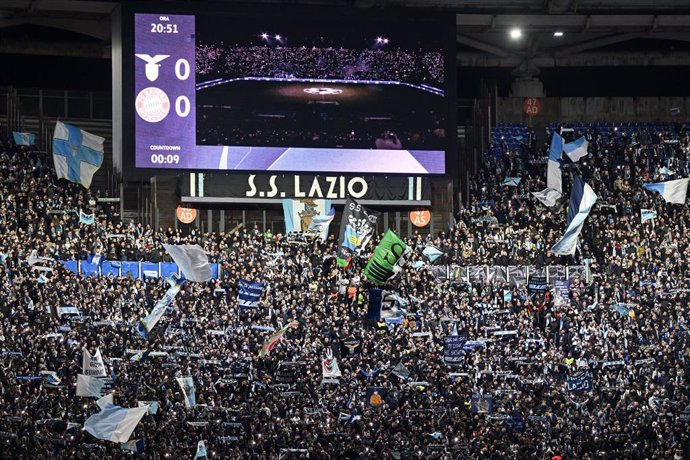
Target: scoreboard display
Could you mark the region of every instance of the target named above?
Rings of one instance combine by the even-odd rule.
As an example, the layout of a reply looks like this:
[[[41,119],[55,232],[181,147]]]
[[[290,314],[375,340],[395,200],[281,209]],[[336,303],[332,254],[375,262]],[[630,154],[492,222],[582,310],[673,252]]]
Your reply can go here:
[[[137,167],[165,167],[194,168],[194,157],[196,153],[195,131],[196,95],[194,68],[195,64],[195,17],[190,15],[135,14],[134,64],[135,107],[136,159]]]
[[[120,13],[122,110],[113,112],[122,119],[122,165],[138,171],[186,170],[235,172],[439,175],[447,173],[446,159],[454,144],[454,15],[384,14],[348,10],[314,9],[302,14],[295,10],[270,9],[181,11],[169,4],[165,10],[137,9],[134,4],[124,4]]]

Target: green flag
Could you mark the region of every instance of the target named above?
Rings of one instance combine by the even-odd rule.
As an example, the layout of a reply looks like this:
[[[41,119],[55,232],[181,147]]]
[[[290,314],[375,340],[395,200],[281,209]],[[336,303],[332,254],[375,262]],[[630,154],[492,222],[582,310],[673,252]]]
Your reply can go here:
[[[388,230],[375,250],[373,255],[364,269],[364,273],[369,280],[377,285],[382,285],[401,270],[411,250],[392,230]]]

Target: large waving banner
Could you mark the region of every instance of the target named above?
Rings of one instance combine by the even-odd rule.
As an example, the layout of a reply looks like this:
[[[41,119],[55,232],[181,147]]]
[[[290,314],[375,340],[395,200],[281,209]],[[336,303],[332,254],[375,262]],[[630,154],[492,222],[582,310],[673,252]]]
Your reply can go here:
[[[185,279],[180,279],[175,276],[171,276],[167,280],[171,287],[167,290],[165,294],[156,304],[150,313],[140,321],[137,327],[137,332],[142,338],[147,339],[149,334],[163,315],[165,311],[172,303],[176,295],[180,292],[186,281]]]
[[[380,213],[366,208],[358,203],[353,198],[348,198],[345,203],[343,216],[340,231],[339,246],[337,258],[338,264],[344,267],[348,265],[350,260],[354,254],[362,250],[366,245],[373,235]]]
[[[401,271],[408,258],[412,251],[393,231],[389,229],[375,250],[373,255],[364,269],[364,273],[369,280],[375,284],[380,285],[385,284],[387,280],[391,278]]]

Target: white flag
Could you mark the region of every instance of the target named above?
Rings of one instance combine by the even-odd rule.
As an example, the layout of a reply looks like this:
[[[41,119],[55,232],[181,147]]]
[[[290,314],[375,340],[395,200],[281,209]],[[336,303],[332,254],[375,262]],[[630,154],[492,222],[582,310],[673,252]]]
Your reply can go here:
[[[108,375],[101,354],[100,349],[97,350],[95,355],[91,355],[85,347],[83,350],[83,374],[87,376],[96,377],[105,377]]]
[[[547,187],[547,188],[542,191],[538,192],[531,192],[538,200],[548,207],[552,207],[556,205],[557,201],[562,197],[562,194],[556,190]]]
[[[163,246],[173,259],[175,263],[179,266],[182,273],[189,280],[195,282],[206,282],[210,280],[212,276],[212,271],[207,256],[203,250],[199,245],[168,245],[164,244]]]
[[[143,416],[147,413],[149,407],[143,407],[127,409],[107,403],[101,412],[91,415],[84,424],[84,430],[88,432],[98,439],[121,443],[127,442],[131,435]]]
[[[109,405],[114,405],[114,393],[109,394],[102,397],[96,401],[97,406],[102,410],[106,408]]]

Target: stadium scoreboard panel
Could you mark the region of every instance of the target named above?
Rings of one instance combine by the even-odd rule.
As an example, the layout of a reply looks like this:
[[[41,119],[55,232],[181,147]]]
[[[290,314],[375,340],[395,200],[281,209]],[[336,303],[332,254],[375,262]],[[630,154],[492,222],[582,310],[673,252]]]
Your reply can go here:
[[[449,170],[448,154],[455,146],[455,86],[454,15],[393,10],[372,11],[274,6],[269,9],[258,6],[235,11],[198,5],[196,12],[173,5],[140,7],[125,2],[113,22],[114,128],[115,165],[127,178],[182,171],[318,174],[445,175]]]

